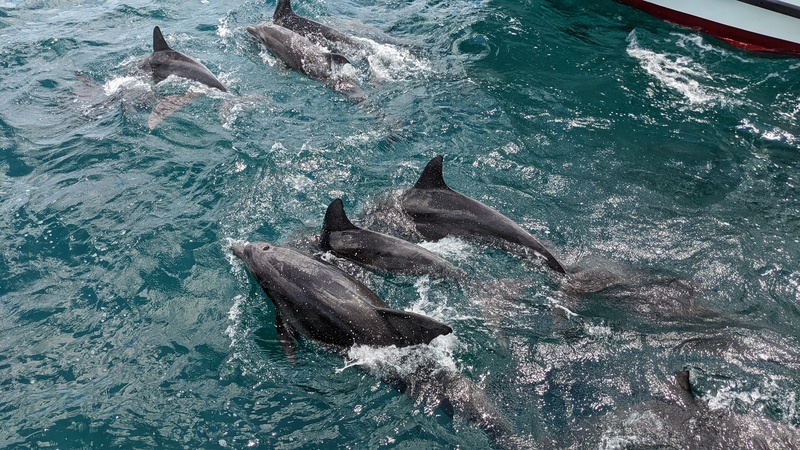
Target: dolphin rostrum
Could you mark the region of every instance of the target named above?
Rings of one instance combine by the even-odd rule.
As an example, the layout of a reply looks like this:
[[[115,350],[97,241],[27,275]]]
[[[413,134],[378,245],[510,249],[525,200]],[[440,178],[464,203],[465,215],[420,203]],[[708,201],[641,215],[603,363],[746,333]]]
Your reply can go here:
[[[347,258],[372,269],[388,273],[402,273],[412,275],[421,275],[430,274],[436,276],[452,278],[465,276],[465,272],[424,248],[399,238],[357,227],[347,217],[341,199],[336,198],[328,207],[324,219],[320,242],[322,248],[340,257]]]
[[[554,271],[563,274],[567,273],[563,267],[548,250],[526,231],[510,219],[494,209],[449,188],[443,178],[443,157],[439,155],[430,160],[414,187],[405,194],[402,200],[402,208],[414,221],[417,230],[425,239],[437,240],[449,235],[476,239],[496,245],[506,243],[514,244],[533,251],[537,255],[545,260],[546,264]]]
[[[251,273],[275,306],[278,337],[287,355],[293,355],[295,341],[302,335],[317,341],[344,349],[356,345],[401,347],[428,343],[435,338],[453,332],[450,327],[426,316],[406,311],[392,309],[367,287],[336,267],[291,249],[261,242],[232,246],[233,253],[245,263]]]

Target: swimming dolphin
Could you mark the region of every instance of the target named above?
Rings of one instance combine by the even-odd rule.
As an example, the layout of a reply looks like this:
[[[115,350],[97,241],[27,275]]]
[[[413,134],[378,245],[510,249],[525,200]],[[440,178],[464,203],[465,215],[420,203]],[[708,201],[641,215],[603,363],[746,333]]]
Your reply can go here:
[[[403,347],[428,343],[435,338],[453,332],[450,327],[431,318],[415,313],[392,309],[367,287],[336,267],[322,261],[290,249],[262,242],[231,246],[233,253],[245,263],[251,273],[275,306],[278,337],[286,353],[291,357],[294,351],[294,342],[302,335],[317,341],[344,349],[356,345]]]
[[[184,54],[171,49],[165,40],[160,29],[157,25],[153,31],[153,53],[141,64],[141,68],[151,72],[156,83],[161,82],[169,76],[174,75],[199,82],[207,86],[226,92],[228,91],[217,78],[202,64],[196,60]]]
[[[434,338],[451,333],[450,327],[426,316],[390,308],[365,286],[332,265],[290,249],[259,242],[231,246],[233,253],[243,261],[275,306],[278,337],[287,355],[293,358],[295,341],[302,335],[341,349],[355,349],[354,345],[408,347],[413,345],[430,343]],[[428,360],[423,349],[418,347],[400,349],[384,348],[379,351],[396,352],[403,351],[415,356],[406,364],[398,364],[379,358],[366,368],[409,397],[444,410],[449,415],[457,413],[486,431],[488,435],[498,443],[511,438],[512,427],[497,407],[476,384],[454,369],[442,367],[437,360]]]
[[[465,272],[433,253],[417,245],[401,239],[355,226],[347,217],[341,199],[336,199],[328,206],[325,216],[319,245],[325,250],[330,251],[340,257],[347,258],[374,270],[389,273],[402,273],[412,275],[421,275],[430,274],[435,276],[452,278],[465,276]]]
[[[724,409],[712,409],[694,393],[689,371],[685,370],[677,373],[667,387],[667,391],[664,397],[617,410],[600,417],[588,426],[578,426],[579,434],[575,437],[579,444],[576,448],[597,448],[609,442],[623,442],[626,448],[703,449],[800,449],[800,432],[792,427],[756,415],[740,414]]]
[[[153,31],[153,53],[142,62],[140,68],[150,73],[157,84],[171,75],[177,76],[195,81],[224,92],[228,92],[224,86],[202,63],[184,54],[171,49],[162,35],[161,29],[157,25]],[[159,101],[148,118],[148,127],[152,130],[167,117],[193,101],[202,94],[190,91],[184,94],[170,96]]]
[[[347,50],[354,50],[362,48],[362,44],[356,40],[332,28],[300,16],[296,15],[293,11],[289,0],[278,0],[276,9],[273,15],[273,22],[276,24],[291,30],[307,38],[318,45],[338,51]]]
[[[337,70],[350,63],[344,56],[334,53],[325,52],[318,46],[305,37],[286,28],[272,23],[263,23],[259,25],[247,27],[247,31],[258,39],[266,46],[268,50],[285,63],[288,67],[324,83],[326,87],[346,95],[351,102],[358,104],[365,100],[364,94],[354,81]]]
[[[443,157],[440,155],[433,158],[427,165],[415,186],[406,193],[402,199],[401,205],[403,209],[413,220],[419,233],[427,239],[437,240],[449,235],[478,239],[496,245],[504,242],[514,244],[531,250],[538,256],[543,258],[548,266],[557,273],[566,274],[565,270],[555,257],[532,236],[513,221],[492,208],[450,189],[443,179]]]

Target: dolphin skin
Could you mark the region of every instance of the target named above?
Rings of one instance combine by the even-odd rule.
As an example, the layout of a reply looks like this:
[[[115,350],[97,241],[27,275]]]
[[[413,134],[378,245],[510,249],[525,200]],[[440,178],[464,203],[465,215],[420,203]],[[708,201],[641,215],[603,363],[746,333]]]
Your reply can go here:
[[[526,231],[507,217],[490,207],[450,189],[443,179],[443,157],[440,155],[433,158],[427,165],[415,186],[406,193],[402,199],[402,208],[413,220],[419,233],[427,239],[437,240],[449,235],[481,240],[496,245],[505,242],[513,244],[532,250],[535,254],[544,259],[547,265],[554,271],[563,274],[567,273],[563,267],[548,250]]]
[[[387,273],[402,273],[412,275],[422,275],[429,274],[440,277],[452,278],[465,276],[465,272],[433,253],[417,245],[395,237],[357,227],[347,218],[341,199],[335,199],[328,207],[324,219],[320,242],[322,248],[340,257],[352,260],[371,269]]]
[[[196,81],[210,87],[226,92],[228,91],[217,78],[202,64],[193,58],[171,49],[165,40],[159,27],[157,25],[153,31],[153,53],[142,63],[141,68],[151,72],[156,83],[161,82],[169,76],[174,75]]]
[[[300,16],[296,15],[293,11],[289,0],[278,0],[277,6],[273,16],[273,22],[278,25],[293,31],[308,38],[313,42],[324,47],[334,49],[338,51],[359,49],[363,46],[356,40],[332,28]]]
[[[329,89],[345,94],[353,103],[358,103],[364,100],[364,94],[353,80],[336,72],[338,67],[351,63],[343,56],[338,54],[326,52],[307,38],[287,28],[271,23],[263,23],[256,26],[247,26],[247,31],[262,42],[271,53],[281,60],[290,68],[324,83]]]
[[[275,306],[278,337],[287,355],[293,355],[295,341],[302,335],[323,343],[342,348],[346,348],[357,345],[401,347],[428,343],[435,338],[453,332],[450,327],[431,318],[415,313],[392,309],[367,287],[336,267],[322,261],[290,249],[262,242],[232,246],[233,253],[245,263],[251,273]]]

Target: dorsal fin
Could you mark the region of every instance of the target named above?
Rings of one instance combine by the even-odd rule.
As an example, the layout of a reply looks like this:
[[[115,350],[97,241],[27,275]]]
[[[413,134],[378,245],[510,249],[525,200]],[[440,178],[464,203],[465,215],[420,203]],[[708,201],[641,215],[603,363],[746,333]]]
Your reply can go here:
[[[347,217],[343,207],[343,203],[341,199],[337,198],[331,202],[327,209],[323,224],[323,230],[332,231],[343,231],[347,230],[358,229]]]
[[[289,15],[294,15],[293,11],[291,7],[290,0],[278,0],[277,6],[275,11],[273,15],[273,21],[278,21],[280,19]]]
[[[678,393],[678,400],[683,403],[684,407],[692,405],[698,406],[703,404],[698,402],[697,398],[692,390],[690,379],[690,373],[688,369],[675,373],[675,378],[679,389]]]
[[[691,394],[690,374],[688,370],[682,370],[684,371],[676,372],[675,377],[678,385],[682,391],[687,392]]]
[[[414,188],[417,189],[449,189],[443,178],[443,155],[438,155],[429,161]]]
[[[153,31],[153,52],[168,50],[172,50],[171,49],[164,38],[160,29],[157,25]]]
[[[334,53],[326,53],[325,56],[330,66],[331,65],[335,64],[342,65],[351,64],[349,60],[344,56],[340,54]]]

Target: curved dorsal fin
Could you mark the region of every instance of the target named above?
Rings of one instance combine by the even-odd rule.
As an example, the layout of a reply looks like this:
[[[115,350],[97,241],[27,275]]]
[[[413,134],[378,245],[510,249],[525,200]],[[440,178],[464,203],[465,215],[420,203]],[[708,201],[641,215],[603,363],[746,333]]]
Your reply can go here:
[[[323,224],[323,230],[328,231],[343,231],[347,230],[358,229],[358,227],[351,223],[345,213],[342,200],[338,198],[331,202],[327,209]]]
[[[443,155],[438,155],[430,160],[414,187],[416,189],[449,189],[443,178]]]
[[[336,53],[325,53],[325,56],[330,66],[331,65],[335,64],[342,65],[351,64],[349,60],[344,56],[340,54]]]
[[[692,390],[690,379],[690,374],[689,370],[684,370],[675,374],[675,378],[678,386],[680,390],[679,393],[680,399],[687,404],[695,404],[697,398]]]
[[[678,385],[683,391],[691,393],[690,374],[688,370],[683,370],[675,374],[676,382],[677,380]]]
[[[273,21],[276,21],[285,16],[294,14],[290,4],[290,0],[278,0],[276,9],[273,15]]]
[[[168,50],[172,50],[166,42],[159,27],[157,25],[153,31],[153,52]]]

